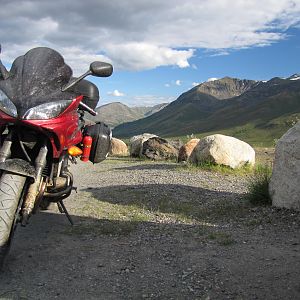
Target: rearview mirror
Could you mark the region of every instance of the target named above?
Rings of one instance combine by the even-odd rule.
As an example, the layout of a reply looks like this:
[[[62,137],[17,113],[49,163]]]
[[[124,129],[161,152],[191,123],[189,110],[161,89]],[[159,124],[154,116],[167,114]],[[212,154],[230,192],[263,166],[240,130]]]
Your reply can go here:
[[[91,75],[99,77],[109,77],[113,72],[113,68],[111,64],[103,62],[96,61],[90,64],[90,68],[87,72],[83,74],[79,77],[71,81],[62,87],[62,90],[63,92],[69,89],[75,85],[87,76]],[[0,66],[1,68],[1,64]]]
[[[96,61],[90,64],[90,70],[92,74],[93,75],[99,77],[109,77],[113,72],[113,68],[111,64],[103,62]]]

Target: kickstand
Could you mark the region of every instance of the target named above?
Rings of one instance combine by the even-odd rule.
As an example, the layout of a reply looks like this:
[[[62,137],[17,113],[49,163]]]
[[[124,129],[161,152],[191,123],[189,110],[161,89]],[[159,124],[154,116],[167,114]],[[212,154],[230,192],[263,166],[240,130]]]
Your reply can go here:
[[[64,213],[73,227],[74,223],[65,206],[63,202],[63,200],[61,200],[57,202],[58,210],[59,208],[60,213]]]

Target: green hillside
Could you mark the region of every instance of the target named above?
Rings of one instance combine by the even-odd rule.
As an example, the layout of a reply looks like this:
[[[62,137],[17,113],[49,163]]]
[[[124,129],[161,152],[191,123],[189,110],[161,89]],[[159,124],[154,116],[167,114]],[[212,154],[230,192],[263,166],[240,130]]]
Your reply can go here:
[[[137,134],[147,132],[167,137],[175,137],[194,134],[194,135],[201,136],[217,132],[231,135],[244,140],[255,145],[272,145],[297,119],[300,115],[300,80],[292,80],[286,79],[274,78],[267,82],[258,82],[252,85],[244,92],[240,95],[235,97],[224,99],[219,99],[208,94],[202,93],[203,89],[195,88],[183,94],[176,100],[160,111],[146,118],[133,122],[122,124],[114,129],[113,134],[118,137],[130,137]],[[216,81],[215,83],[216,88],[218,88]]]

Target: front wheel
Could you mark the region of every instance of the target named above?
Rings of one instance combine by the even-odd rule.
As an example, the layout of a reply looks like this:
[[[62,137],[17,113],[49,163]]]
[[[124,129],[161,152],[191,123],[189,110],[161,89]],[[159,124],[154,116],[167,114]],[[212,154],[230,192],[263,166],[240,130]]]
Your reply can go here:
[[[14,174],[3,172],[3,173],[0,179],[0,268],[2,265],[5,257],[8,252],[10,244],[13,234],[15,226],[15,221],[17,216],[20,200],[25,183],[26,177]]]

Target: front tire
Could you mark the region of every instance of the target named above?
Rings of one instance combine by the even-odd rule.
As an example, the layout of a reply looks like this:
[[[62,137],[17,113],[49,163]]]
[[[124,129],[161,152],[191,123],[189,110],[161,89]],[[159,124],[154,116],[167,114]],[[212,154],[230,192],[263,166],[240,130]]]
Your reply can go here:
[[[19,205],[26,179],[26,177],[10,173],[3,172],[3,173],[0,179],[0,269],[2,265],[5,257],[9,250],[10,243],[14,232],[17,214]]]

